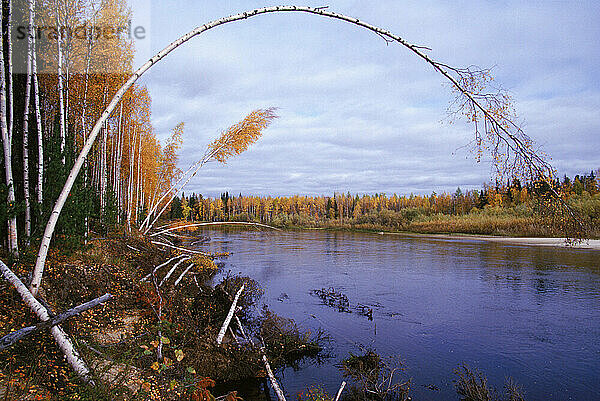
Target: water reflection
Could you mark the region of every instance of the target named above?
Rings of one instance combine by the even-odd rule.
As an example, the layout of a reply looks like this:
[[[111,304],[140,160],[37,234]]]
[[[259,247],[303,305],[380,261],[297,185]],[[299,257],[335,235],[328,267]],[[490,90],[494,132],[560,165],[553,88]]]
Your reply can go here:
[[[336,390],[342,377],[333,364],[361,344],[373,347],[385,354],[399,354],[407,362],[408,372],[415,380],[414,399],[456,399],[452,385],[452,370],[463,361],[484,370],[494,385],[501,387],[506,376],[511,376],[525,387],[528,400],[595,399],[600,381],[600,284],[599,251],[520,246],[483,241],[318,231],[265,232],[232,230],[224,231],[208,230],[203,233],[213,240],[202,248],[215,252],[232,252],[224,268],[247,274],[260,282],[265,288],[264,300],[276,313],[294,318],[301,325],[310,329],[324,328],[337,341],[330,350],[337,355],[331,362],[294,372],[286,370],[284,382],[287,392],[292,395],[312,384],[322,383],[331,393]],[[373,322],[355,314],[339,313],[309,294],[312,289],[333,287],[344,292],[352,304],[377,305],[373,310]],[[439,392],[428,390],[429,384],[439,388]],[[285,299],[279,300],[282,293],[288,294]]]

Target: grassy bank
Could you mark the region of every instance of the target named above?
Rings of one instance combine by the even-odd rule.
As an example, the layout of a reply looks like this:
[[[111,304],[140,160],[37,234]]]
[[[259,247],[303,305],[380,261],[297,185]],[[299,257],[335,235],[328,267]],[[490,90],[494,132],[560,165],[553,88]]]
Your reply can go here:
[[[345,230],[407,232],[427,234],[465,234],[522,237],[561,237],[565,234],[560,231],[552,218],[543,216],[537,212],[535,204],[530,203],[506,207],[489,205],[482,208],[473,208],[468,213],[458,214],[430,213],[432,211],[422,208],[408,208],[397,211],[384,209],[353,218],[319,218],[304,214],[278,214],[263,222],[281,228],[316,228],[338,230]],[[600,195],[575,197],[570,200],[571,207],[576,210],[587,225],[589,238],[600,238]],[[251,216],[234,216],[232,220],[242,220]]]
[[[240,329],[233,323],[222,344],[217,346],[215,339],[232,303],[232,296],[243,284],[245,288],[238,303],[242,310],[237,314],[248,335],[263,338],[267,355],[274,369],[321,351],[320,339],[302,332],[292,321],[256,307],[262,293],[257,283],[246,277],[226,276],[212,285],[205,284],[218,271],[214,256],[193,256],[176,268],[175,261],[189,257],[178,252],[158,247],[143,237],[118,235],[108,238],[96,239],[76,250],[55,247],[49,258],[40,296],[55,314],[107,293],[115,297],[105,304],[66,321],[62,325],[91,369],[97,385],[92,387],[75,378],[47,330],[39,332],[0,352],[0,399],[109,400],[147,400],[212,399],[213,385],[227,394],[231,382],[253,382],[255,389],[265,381],[265,373],[260,350],[241,339]],[[28,325],[35,324],[36,320],[11,285],[4,281],[0,283],[0,337]],[[24,279],[31,270],[34,257],[32,249],[11,269]],[[179,258],[152,274],[153,269],[174,258]],[[191,269],[183,276],[184,268],[189,265]]]

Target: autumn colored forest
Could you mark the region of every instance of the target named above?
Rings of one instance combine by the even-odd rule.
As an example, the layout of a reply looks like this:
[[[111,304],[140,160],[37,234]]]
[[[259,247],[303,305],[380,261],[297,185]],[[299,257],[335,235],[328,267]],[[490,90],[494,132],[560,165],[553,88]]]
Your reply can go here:
[[[121,0],[97,2],[73,2],[37,1],[36,26],[88,27],[89,34],[81,38],[45,31],[30,37],[29,57],[25,54],[14,54],[11,61],[16,72],[11,74],[7,57],[8,37],[4,37],[4,57],[3,116],[5,127],[4,147],[1,170],[3,179],[0,185],[0,220],[10,222],[0,227],[3,249],[12,249],[41,237],[45,223],[70,170],[92,127],[116,91],[132,74],[133,45],[127,37],[116,36],[108,38],[93,33],[94,27],[112,27],[125,26],[129,18],[127,4]],[[74,240],[88,236],[90,230],[101,232],[118,223],[130,225],[138,221],[156,196],[163,193],[180,172],[177,166],[177,151],[182,142],[183,123],[174,127],[170,138],[164,144],[159,142],[151,122],[151,97],[144,86],[135,85],[126,92],[117,110],[106,122],[68,199],[57,229],[58,238]],[[13,7],[12,26],[27,26],[28,11]],[[6,25],[8,9],[5,1],[4,20]],[[8,235],[7,229],[16,237],[16,244]],[[16,227],[11,223],[16,217]]]
[[[383,194],[363,195],[344,193],[316,197],[302,196],[283,197],[235,196],[225,192],[218,198],[206,198],[199,194],[183,195],[174,200],[170,210],[170,218],[194,222],[201,221],[252,221],[274,225],[278,227],[383,230],[401,230],[425,233],[457,233],[530,236],[557,236],[562,234],[550,228],[541,212],[541,204],[547,191],[544,186],[532,184],[522,185],[517,179],[506,185],[490,186],[486,185],[480,190],[463,191],[459,188],[453,193],[433,193],[429,195],[389,195]],[[556,180],[554,184],[566,195],[570,205],[594,227],[600,225],[600,190],[599,171],[592,171],[588,174],[578,175],[571,179],[566,176],[561,180]]]

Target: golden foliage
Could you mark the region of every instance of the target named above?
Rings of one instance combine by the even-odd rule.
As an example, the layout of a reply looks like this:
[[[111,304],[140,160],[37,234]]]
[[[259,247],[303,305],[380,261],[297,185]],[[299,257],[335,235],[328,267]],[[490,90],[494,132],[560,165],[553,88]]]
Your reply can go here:
[[[278,117],[275,113],[276,108],[271,108],[255,110],[238,123],[230,127],[221,133],[220,137],[211,143],[208,148],[209,159],[214,159],[220,162],[225,163],[228,158],[232,156],[237,155],[245,151],[248,147],[259,139],[264,129],[268,127],[273,120]]]

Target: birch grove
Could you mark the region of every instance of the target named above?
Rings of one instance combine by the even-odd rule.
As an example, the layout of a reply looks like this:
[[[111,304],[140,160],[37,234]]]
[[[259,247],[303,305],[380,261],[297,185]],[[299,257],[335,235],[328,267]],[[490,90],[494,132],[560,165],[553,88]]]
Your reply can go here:
[[[13,21],[7,12],[15,4],[3,8],[3,40],[0,44],[2,68],[0,92],[2,155],[2,184],[6,186],[5,224],[0,230],[1,238],[0,246],[10,251],[15,259],[19,254],[19,239],[37,242],[64,181],[73,160],[87,139],[89,129],[98,118],[115,92],[130,76],[133,51],[131,40],[125,37],[110,41],[97,35],[99,27],[122,26],[127,23],[128,11],[124,0],[108,0],[85,2],[69,2],[53,0],[28,0],[22,12],[23,21]],[[134,227],[143,210],[148,210],[152,192],[159,181],[156,175],[165,170],[176,170],[176,159],[164,156],[165,149],[158,141],[151,123],[150,97],[145,87],[134,85],[126,92],[118,114],[104,121],[100,146],[95,146],[86,162],[86,168],[78,192],[92,191],[93,197],[75,196],[66,204],[71,213],[82,218],[57,225],[60,232],[87,236],[90,229],[98,230],[104,223],[93,216],[108,216],[109,220],[119,222],[124,217]],[[22,80],[13,79],[11,35],[6,32],[13,24],[27,29],[22,39],[26,50],[23,60],[24,72]],[[85,36],[79,39],[69,37],[69,29],[84,25],[90,27]],[[35,31],[38,26],[55,27],[55,31]],[[17,128],[19,148],[14,145],[13,132]],[[21,101],[13,104],[13,92]],[[19,185],[14,186],[16,170]],[[20,40],[19,32],[15,31],[14,35]],[[24,232],[18,233],[18,223]]]
[[[7,86],[10,94],[10,83],[13,81],[5,76],[5,62],[4,41],[0,39],[0,126],[3,148],[4,160],[5,180],[7,188],[7,197],[8,209],[10,214],[7,220],[8,249],[14,256],[18,256],[18,246],[17,223],[16,215],[9,211],[15,206],[15,193],[12,169],[12,134],[11,136],[12,122],[9,126],[8,119],[13,117],[8,110],[10,106],[7,107]],[[11,70],[10,46],[9,45],[8,53],[9,75]],[[0,21],[3,21],[3,8],[0,12]],[[10,103],[10,95],[8,100]]]

